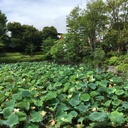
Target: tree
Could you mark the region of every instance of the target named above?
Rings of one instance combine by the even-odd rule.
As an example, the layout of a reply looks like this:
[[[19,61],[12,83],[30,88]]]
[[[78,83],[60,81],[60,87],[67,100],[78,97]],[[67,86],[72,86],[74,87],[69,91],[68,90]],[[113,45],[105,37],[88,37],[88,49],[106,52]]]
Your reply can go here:
[[[67,63],[77,62],[79,59],[77,55],[76,54],[74,42],[73,44],[71,39],[70,41],[70,36],[69,34],[65,34],[63,38],[63,39],[55,41],[55,44],[51,47],[50,52],[51,55],[54,61],[59,62],[69,62]]]
[[[32,56],[33,50],[39,51],[41,46],[42,38],[41,32],[34,27],[33,26],[25,25],[20,25],[22,24],[18,22],[14,22],[12,23],[8,23],[7,26],[8,30],[12,32],[12,35],[11,42],[9,42],[8,46],[11,47],[12,47],[18,50],[19,51],[24,51],[26,54],[27,52],[30,53]]]
[[[54,45],[54,41],[58,39],[57,34],[58,33],[56,28],[52,26],[50,27],[47,26],[43,28],[42,33],[42,40],[43,38],[42,42],[41,49],[45,55],[46,54],[47,54],[52,46]]]
[[[50,27],[47,26],[43,28],[42,32],[43,40],[48,39],[46,38],[51,37],[53,39],[57,39],[57,33],[58,33],[56,28],[52,26]]]
[[[102,31],[105,29],[104,25],[108,22],[107,19],[106,12],[107,12],[105,3],[101,0],[96,0],[88,3],[86,8],[84,9],[80,9],[78,6],[74,8],[71,12],[67,17],[68,33],[69,33],[71,42],[74,43],[75,51],[77,58],[79,58],[83,57],[87,55],[91,52],[93,52],[96,48],[100,46],[101,40],[101,39],[98,40],[99,37],[100,39],[102,35]]]
[[[22,47],[25,51],[26,53],[30,53],[32,55],[34,50],[39,50],[40,49],[42,37],[41,36],[40,31],[35,28],[35,27],[27,25],[23,25],[22,28],[23,26],[23,36],[22,40],[23,42]]]
[[[108,13],[107,13],[109,17],[110,25],[110,27],[104,39],[104,42],[108,43],[109,41],[109,49],[117,51],[121,51],[127,48],[124,48],[128,46],[128,40],[127,36],[128,30],[128,1],[126,0],[107,0],[106,4],[107,6]]]
[[[71,43],[69,43],[71,47],[72,49],[73,47],[72,51],[74,51],[76,55],[76,58],[81,58],[83,56],[84,50],[86,43],[87,37],[85,35],[85,28],[82,23],[84,22],[82,22],[83,20],[83,15],[81,10],[78,5],[77,7],[75,7],[67,17],[67,22],[68,30],[67,28],[68,32],[68,37],[69,41],[67,41]]]
[[[3,14],[0,10],[0,47],[3,47],[4,45],[3,40],[4,42],[4,38],[6,35],[5,36],[6,32],[5,34],[6,26],[7,19],[5,15],[6,14]]]
[[[101,41],[100,37],[101,38],[103,36],[102,34],[103,30],[104,32],[105,26],[108,22],[108,17],[106,16],[106,12],[107,12],[105,3],[101,0],[94,0],[96,1],[91,1],[91,2],[87,4],[87,9],[85,9],[85,15],[84,17],[86,22],[85,27],[87,28],[87,32],[86,32],[88,36],[90,47],[91,47],[92,51],[96,49],[98,47],[98,43],[102,42]]]
[[[13,23],[9,22],[7,25],[7,29],[12,32],[12,36],[9,42],[8,43],[7,45],[6,43],[6,47],[8,47],[8,49],[12,48],[10,49],[15,49],[19,51],[22,51],[22,46],[23,40],[22,42],[23,34],[23,28],[21,24],[22,23],[16,22],[11,22]]]

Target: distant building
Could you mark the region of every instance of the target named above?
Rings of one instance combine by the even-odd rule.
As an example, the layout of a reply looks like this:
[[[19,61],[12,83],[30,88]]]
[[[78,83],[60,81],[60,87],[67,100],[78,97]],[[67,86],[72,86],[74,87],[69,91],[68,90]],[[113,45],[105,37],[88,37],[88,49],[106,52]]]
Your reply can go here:
[[[63,37],[62,38],[63,33],[57,33],[57,37],[61,40]]]
[[[12,32],[11,31],[7,31],[5,32],[8,37],[12,37]]]

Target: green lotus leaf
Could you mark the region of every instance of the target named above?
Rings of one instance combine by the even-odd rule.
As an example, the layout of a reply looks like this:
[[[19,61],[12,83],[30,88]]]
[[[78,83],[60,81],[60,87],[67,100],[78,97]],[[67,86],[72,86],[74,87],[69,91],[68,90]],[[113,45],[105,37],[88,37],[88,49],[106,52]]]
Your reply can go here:
[[[81,105],[76,106],[75,109],[79,110],[81,113],[86,112],[88,107],[91,105],[84,105],[83,101],[82,103],[79,104]]]
[[[97,86],[95,83],[89,83],[88,85],[91,89],[95,90]]]
[[[122,106],[126,109],[128,109],[128,102],[126,101],[125,100],[122,104]]]
[[[104,106],[109,107],[111,103],[111,100],[107,100],[104,104]]]
[[[45,97],[47,98],[44,100],[49,100],[53,99],[57,97],[57,92],[53,91],[49,91],[47,95]]]
[[[71,105],[75,107],[77,105],[81,102],[79,96],[80,95],[76,95],[72,97],[69,102]]]
[[[15,100],[10,100],[5,103],[6,105],[6,107],[14,107],[15,105]]]
[[[128,88],[128,83],[127,83],[123,85],[123,87],[127,92]]]
[[[61,82],[57,82],[52,86],[56,87],[60,87],[62,84]]]
[[[10,127],[11,128],[20,122],[19,121],[19,120],[17,115],[13,113],[8,117],[8,119],[2,123]]]
[[[114,94],[112,93],[116,92],[116,88],[112,87],[114,88],[107,88],[107,90],[106,90],[108,94]]]
[[[83,101],[89,101],[91,97],[90,96],[89,94],[85,93],[81,95],[80,99]]]
[[[3,113],[5,119],[6,119],[13,113],[14,107],[6,107],[6,109],[5,107],[1,113]]]
[[[117,95],[121,95],[124,94],[124,90],[116,90],[115,94]]]
[[[98,95],[98,92],[95,91],[91,91],[90,94],[91,97],[96,97],[94,96]]]
[[[21,94],[22,94],[23,97],[31,97],[31,92],[28,90],[23,90]]]
[[[119,106],[121,102],[118,98],[117,100],[112,101],[112,105],[117,106]]]
[[[70,85],[69,81],[68,83],[67,81],[64,85],[63,92],[65,92],[69,89]]]
[[[35,111],[31,113],[30,116],[31,117],[30,121],[33,122],[41,122],[43,119],[43,115],[41,115],[41,112],[35,112]]]
[[[89,115],[89,119],[92,121],[99,121],[97,122],[105,121],[107,118],[108,117],[106,113],[104,112],[93,112]]]
[[[77,117],[78,113],[76,111],[72,111],[68,114],[70,115],[74,118],[75,117]]]
[[[26,121],[27,116],[26,113],[22,112],[18,111],[20,112],[15,113],[18,115],[19,119],[19,121]]]
[[[104,96],[96,96],[95,99],[99,101],[100,101],[104,100]]]
[[[124,114],[122,112],[114,111],[110,113],[109,117],[111,121],[113,126],[121,126],[125,121]]]
[[[57,108],[63,110],[69,110],[70,108],[64,103],[60,103],[60,106],[59,104]]]

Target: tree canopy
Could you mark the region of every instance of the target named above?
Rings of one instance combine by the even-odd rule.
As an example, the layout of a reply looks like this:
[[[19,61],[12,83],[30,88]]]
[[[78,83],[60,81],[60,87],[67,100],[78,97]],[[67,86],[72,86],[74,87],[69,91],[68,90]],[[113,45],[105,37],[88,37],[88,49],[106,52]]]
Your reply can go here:
[[[3,42],[5,35],[6,28],[7,16],[6,18],[5,14],[0,11],[0,47],[4,46]]]

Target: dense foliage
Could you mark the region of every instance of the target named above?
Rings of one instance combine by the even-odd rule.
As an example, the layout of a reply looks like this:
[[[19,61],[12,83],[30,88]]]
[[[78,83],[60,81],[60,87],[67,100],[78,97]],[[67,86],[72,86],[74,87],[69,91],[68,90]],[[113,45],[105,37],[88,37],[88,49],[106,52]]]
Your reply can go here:
[[[7,19],[5,15],[6,14],[3,14],[0,10],[0,48],[4,46],[4,39],[6,36],[5,37],[6,28],[5,30]]]
[[[2,34],[3,34],[5,28],[12,32],[12,37],[10,38],[8,37],[4,38],[4,43],[1,43],[0,45],[3,46],[3,51],[11,51],[24,52],[32,56],[33,52],[42,51],[44,55],[46,55],[48,59],[52,59],[57,62],[69,62],[67,63],[76,62],[86,62],[95,60],[96,65],[100,65],[105,57],[112,57],[106,55],[112,51],[117,51],[122,54],[126,53],[128,50],[128,36],[127,38],[128,32],[128,4],[127,0],[105,0],[107,1],[99,0],[92,0],[86,3],[86,7],[82,8],[78,6],[74,8],[66,18],[67,24],[67,33],[65,34],[62,33],[63,38],[60,40],[58,40],[57,35],[57,29],[51,25],[51,27],[47,26],[42,29],[42,31],[38,30],[32,26],[26,25],[22,25],[16,22],[8,23],[5,27],[6,19],[4,14],[0,13],[0,16],[2,20],[1,23],[0,32],[2,29]],[[99,50],[101,53],[96,56],[96,54]],[[0,33],[0,37],[6,37],[1,35]]]
[[[67,65],[58,65],[53,63],[41,62],[34,62],[32,63],[26,62],[22,63],[10,64],[1,64],[0,67],[0,126],[3,128],[7,127],[14,128],[18,128],[22,127],[27,128],[40,128],[38,127],[59,128],[61,127],[66,128],[75,128],[73,127],[81,128],[85,127],[87,128],[98,127],[96,128],[105,127],[118,127],[123,128],[127,125],[128,119],[127,112],[128,114],[128,80],[125,81],[118,77],[110,73],[105,73],[104,71],[89,69],[84,65],[75,66]]]

